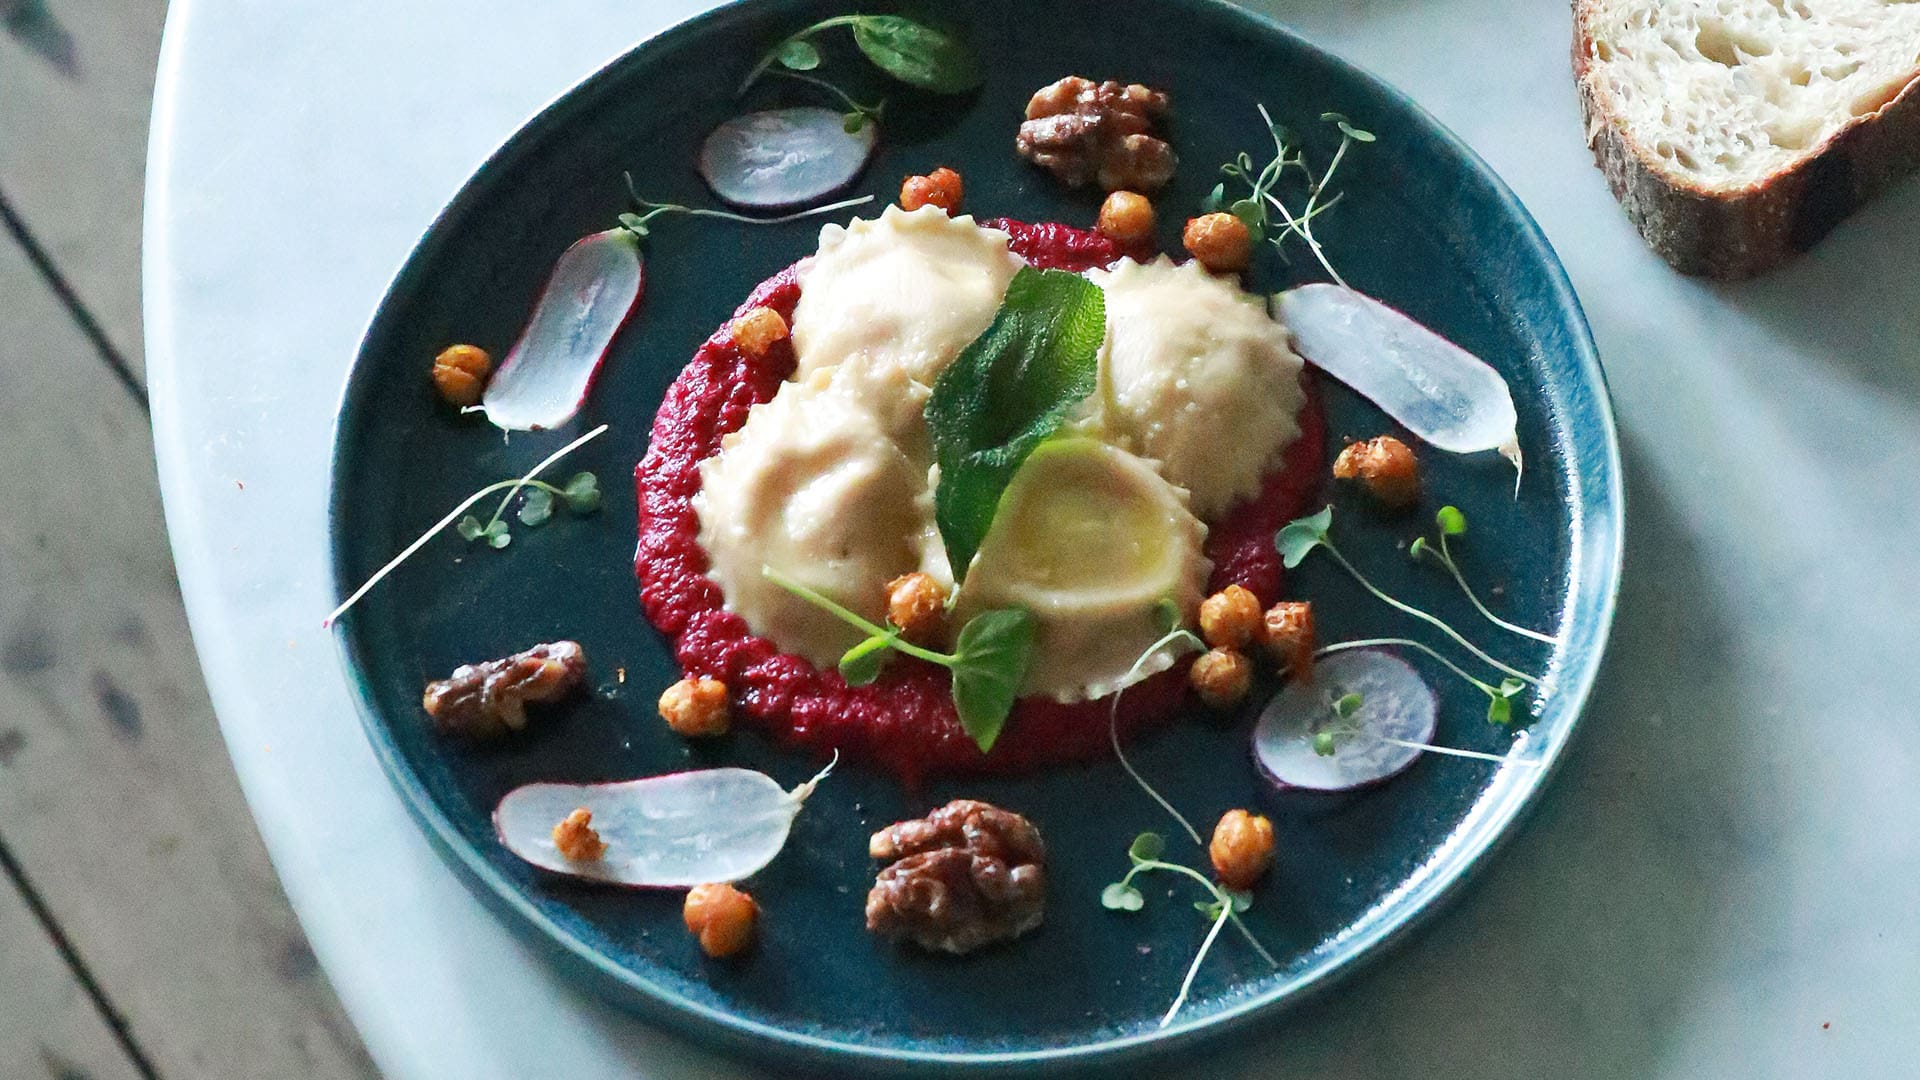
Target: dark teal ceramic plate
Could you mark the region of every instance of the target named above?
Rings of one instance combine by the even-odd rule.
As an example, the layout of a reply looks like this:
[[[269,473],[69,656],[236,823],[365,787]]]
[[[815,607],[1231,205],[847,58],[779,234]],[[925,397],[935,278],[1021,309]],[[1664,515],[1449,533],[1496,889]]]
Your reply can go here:
[[[331,526],[339,586],[350,589],[478,485],[521,471],[589,425],[613,425],[564,467],[597,471],[608,496],[601,516],[525,530],[501,553],[440,537],[345,618],[340,639],[360,691],[370,740],[425,829],[508,920],[598,989],[679,1030],[797,1068],[998,1072],[1138,1060],[1229,1033],[1327,986],[1430,912],[1511,832],[1551,771],[1428,756],[1395,782],[1353,797],[1275,799],[1247,760],[1249,717],[1185,720],[1138,746],[1138,765],[1198,821],[1236,806],[1263,806],[1278,821],[1283,852],[1247,920],[1281,962],[1276,971],[1228,934],[1202,970],[1190,1005],[1169,1029],[1157,1026],[1205,929],[1185,888],[1155,890],[1140,914],[1103,911],[1099,891],[1125,871],[1131,837],[1170,825],[1112,761],[1014,780],[938,784],[911,794],[885,776],[845,767],[808,804],[786,853],[751,883],[765,910],[759,946],[739,963],[706,962],[679,923],[679,896],[582,887],[538,874],[496,846],[488,813],[501,794],[524,781],[626,778],[703,765],[743,764],[795,783],[817,767],[749,735],[694,748],[663,730],[653,699],[678,674],[666,644],[640,616],[631,569],[635,507],[629,479],[665,386],[754,284],[813,249],[818,222],[759,229],[676,218],[654,232],[645,295],[582,414],[567,430],[512,438],[438,408],[424,377],[429,357],[455,340],[506,351],[558,253],[623,210],[622,170],[653,198],[708,203],[692,165],[699,140],[733,108],[731,93],[750,57],[795,28],[845,8],[834,0],[765,0],[722,9],[664,33],[599,72],[528,124],[457,195],[391,286],[352,371],[338,425]],[[1266,143],[1256,101],[1300,132],[1329,133],[1320,113],[1337,109],[1380,136],[1341,166],[1345,202],[1321,219],[1320,234],[1347,278],[1491,361],[1513,386],[1529,468],[1517,499],[1503,462],[1428,453],[1424,512],[1393,522],[1350,511],[1340,524],[1349,553],[1392,591],[1415,598],[1555,683],[1553,694],[1524,708],[1527,752],[1552,765],[1567,743],[1601,658],[1619,576],[1623,500],[1613,423],[1589,333],[1562,269],[1523,207],[1471,152],[1401,94],[1269,23],[1213,0],[966,0],[939,9],[968,27],[991,72],[977,96],[943,102],[883,88],[848,60],[857,93],[892,93],[884,148],[857,190],[890,199],[902,175],[946,163],[963,171],[973,212],[1088,224],[1096,207],[1015,159],[1011,140],[1026,97],[1068,72],[1142,81],[1171,91],[1181,174],[1160,200],[1167,249],[1226,159]],[[1053,855],[1047,923],[1019,944],[964,959],[924,956],[873,940],[862,927],[867,832],[963,793],[1023,810],[1043,828]],[[472,749],[436,738],[419,709],[421,685],[460,664],[563,636],[585,644],[601,692],[502,745]],[[1514,620],[1564,634],[1554,649],[1503,636],[1481,623],[1441,574],[1412,564],[1403,549],[1443,500],[1465,507],[1474,524],[1462,561]],[[1325,562],[1309,561],[1292,588],[1317,602],[1326,639],[1425,631],[1364,596]],[[1499,752],[1514,736],[1487,723],[1476,691],[1431,671],[1443,701],[1442,743]],[[1337,387],[1327,397],[1332,440],[1386,430],[1372,407]]]

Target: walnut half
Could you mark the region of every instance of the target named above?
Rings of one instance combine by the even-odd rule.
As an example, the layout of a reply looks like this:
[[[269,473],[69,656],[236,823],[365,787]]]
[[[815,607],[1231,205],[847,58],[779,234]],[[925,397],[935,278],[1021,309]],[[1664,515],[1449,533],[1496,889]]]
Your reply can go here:
[[[557,701],[584,683],[586,663],[582,646],[570,640],[538,645],[509,657],[458,667],[449,678],[427,684],[422,704],[440,732],[485,739],[525,728],[525,705]]]
[[[1168,95],[1145,86],[1109,81],[1097,84],[1078,76],[1069,76],[1034,93],[1015,141],[1019,155],[1048,170],[1071,188],[1096,183],[1106,191],[1125,190],[1150,194],[1166,184],[1177,168],[1177,158],[1168,143],[1155,132],[1155,123],[1168,109]]]
[[[910,941],[929,950],[963,953],[997,942],[1011,940],[1037,927],[1043,919],[1045,900],[1045,848],[1037,829],[1024,817],[976,800],[955,800],[924,818],[897,823],[872,835],[869,853],[884,864],[865,903],[868,930],[889,938]]]

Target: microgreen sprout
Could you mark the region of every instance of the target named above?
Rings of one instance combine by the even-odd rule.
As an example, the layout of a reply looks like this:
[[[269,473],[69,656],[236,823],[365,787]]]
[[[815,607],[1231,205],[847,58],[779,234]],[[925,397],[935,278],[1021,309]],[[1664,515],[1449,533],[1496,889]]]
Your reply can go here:
[[[1332,265],[1313,231],[1313,220],[1340,201],[1343,192],[1324,198],[1337,170],[1353,142],[1371,143],[1376,137],[1336,112],[1323,113],[1322,120],[1338,127],[1342,137],[1324,172],[1316,172],[1306,157],[1304,142],[1290,129],[1275,122],[1263,103],[1257,106],[1274,144],[1274,157],[1256,171],[1252,157],[1243,151],[1220,169],[1226,179],[1216,186],[1203,203],[1203,211],[1214,212],[1225,210],[1246,224],[1256,242],[1265,239],[1286,259],[1286,242],[1293,237],[1303,242],[1334,281],[1344,287],[1347,283]],[[1292,169],[1305,183],[1305,201],[1296,212],[1275,191]],[[1227,183],[1243,184],[1248,194],[1232,199]]]
[[[977,87],[984,73],[979,60],[964,40],[953,34],[900,15],[849,14],[827,18],[806,27],[775,45],[754,64],[737,89],[736,96],[743,96],[762,75],[779,68],[789,72],[812,72],[822,67],[823,57],[812,39],[819,34],[841,27],[850,28],[856,46],[871,63],[893,78],[913,86],[939,93],[957,93]]]
[[[1550,645],[1559,645],[1559,638],[1515,624],[1496,615],[1486,606],[1468,583],[1450,551],[1448,544],[1449,538],[1465,535],[1467,528],[1466,516],[1457,508],[1448,504],[1435,513],[1438,532],[1437,544],[1428,543],[1424,536],[1414,540],[1408,554],[1417,561],[1430,558],[1446,568],[1477,611],[1494,625],[1511,633]]]
[[[1504,755],[1447,747],[1401,739],[1365,729],[1355,717],[1363,701],[1362,695],[1350,692],[1337,698],[1329,698],[1326,718],[1313,728],[1312,742],[1315,753],[1324,757],[1332,757],[1343,744],[1354,738],[1366,738],[1424,752],[1539,768],[1542,762],[1514,755]],[[1363,643],[1367,645],[1400,644],[1425,649],[1416,642],[1383,640]],[[1321,654],[1349,647],[1360,647],[1361,643],[1341,643],[1322,650]]]
[[[1334,509],[1330,505],[1317,514],[1296,519],[1281,529],[1274,541],[1286,568],[1294,569],[1316,548],[1323,550],[1372,595],[1397,610],[1434,626],[1481,661],[1520,682],[1538,687],[1545,686],[1541,680],[1497,659],[1474,644],[1439,617],[1397,599],[1380,589],[1342,554],[1329,535]]]
[[[848,110],[843,117],[843,128],[849,134],[857,133],[869,122],[877,124],[882,118],[887,101],[883,98],[870,105],[859,102],[844,90],[827,80],[802,73],[806,69],[794,70],[783,67],[771,69],[768,73],[817,87],[826,91],[837,98]],[[804,42],[798,44],[811,46]]]
[[[1394,646],[1411,648],[1433,659],[1486,695],[1489,700],[1487,719],[1491,722],[1504,725],[1512,721],[1512,700],[1524,691],[1526,685],[1513,676],[1506,677],[1496,686],[1472,675],[1433,648],[1419,641],[1403,638],[1371,638],[1338,642],[1321,647],[1315,654],[1315,659],[1350,649]],[[1355,701],[1351,708],[1357,708],[1359,703]]]
[[[1276,968],[1279,962],[1254,937],[1238,916],[1251,906],[1251,894],[1226,889],[1205,875],[1185,865],[1164,861],[1165,841],[1158,833],[1146,832],[1135,837],[1128,850],[1131,867],[1121,879],[1106,886],[1100,895],[1103,908],[1119,911],[1139,911],[1145,907],[1145,896],[1134,883],[1135,878],[1145,873],[1164,872],[1186,877],[1198,883],[1210,895],[1210,900],[1196,902],[1194,907],[1209,919],[1211,925],[1186,973],[1178,994],[1158,1025],[1166,1028],[1185,1004],[1200,967],[1221,932],[1229,921],[1234,922],[1263,959]]]
[[[869,635],[842,655],[838,671],[850,685],[866,685],[879,677],[887,652],[895,651],[950,669],[952,694],[959,723],[983,752],[990,751],[1002,730],[1030,664],[1037,621],[1031,612],[1019,608],[997,609],[979,613],[962,625],[953,653],[938,652],[904,640],[898,627],[877,625],[794,578],[768,565],[761,572],[768,581]]]
[[[596,512],[602,504],[596,477],[591,472],[581,472],[570,478],[563,487],[532,479],[522,481],[527,495],[517,515],[522,524],[530,528],[539,527],[551,519],[556,498],[574,515],[583,516]],[[505,548],[512,541],[506,522],[501,518],[520,488],[515,488],[506,495],[490,519],[483,523],[471,513],[457,521],[456,530],[463,539],[472,542],[483,539],[494,549]]]
[[[497,535],[506,536],[504,525],[497,520],[516,492],[532,483],[545,470],[581,446],[605,433],[610,425],[602,424],[554,452],[519,479],[503,480],[486,486],[468,496],[425,532],[375,573],[323,620],[322,627],[328,627],[362,598],[380,581],[442,531],[458,522],[468,509],[495,492],[506,490],[507,494],[491,522],[469,537],[463,521],[460,532],[470,541],[485,535],[491,547],[504,549],[508,541],[494,539],[495,533],[490,531],[495,523],[502,526]],[[590,474],[579,474],[568,484],[569,489],[584,475],[591,479]],[[593,504],[597,509],[598,493],[595,484]],[[584,498],[584,487],[577,494]],[[576,510],[581,514],[592,510]]]
[[[643,242],[650,236],[652,222],[663,215],[680,214],[717,219],[752,225],[774,225],[829,213],[872,201],[875,196],[869,195],[844,200],[774,217],[753,217],[726,211],[650,201],[639,195],[631,173],[623,173],[629,197],[639,212],[625,212],[618,215],[619,226]]]
[[[1118,735],[1119,704],[1126,689],[1138,681],[1145,666],[1156,655],[1167,649],[1204,652],[1207,647],[1203,640],[1182,625],[1182,616],[1178,606],[1171,598],[1163,598],[1155,608],[1155,617],[1164,634],[1143,651],[1121,681],[1121,688],[1112,695],[1109,712],[1109,733],[1111,746],[1122,767],[1141,789],[1177,822],[1197,846],[1205,847],[1205,842],[1194,825],[1145,779],[1126,756]]]

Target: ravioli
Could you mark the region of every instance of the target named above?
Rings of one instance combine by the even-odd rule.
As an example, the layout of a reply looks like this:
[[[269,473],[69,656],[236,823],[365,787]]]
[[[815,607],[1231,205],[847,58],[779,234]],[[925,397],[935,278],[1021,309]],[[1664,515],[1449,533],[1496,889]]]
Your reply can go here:
[[[771,566],[875,622],[885,621],[885,583],[918,568],[929,524],[924,500],[925,472],[887,433],[877,415],[823,372],[806,381],[785,383],[771,400],[753,407],[741,429],[725,437],[720,451],[700,464],[701,489],[692,499],[700,524],[698,541],[709,557],[709,577],[721,587],[728,609],[738,613],[755,633],[829,671],[861,633],[766,579],[761,568]]]
[[[933,205],[909,212],[890,205],[878,218],[822,227],[817,253],[802,263],[797,276],[802,292],[791,323],[797,358],[797,377],[804,378],[857,356],[865,356],[877,372],[892,368],[929,387],[959,352],[991,324],[1013,275],[1023,263],[1009,249],[1008,233],[978,226],[970,216],[950,217]]]
[[[1283,451],[1299,434],[1297,416],[1305,398],[1300,379],[1303,362],[1289,347],[1286,329],[1267,314],[1262,301],[1192,262],[1176,265],[1163,256],[1146,265],[1127,259],[1087,275],[1105,291],[1108,325],[1102,352],[1098,424],[1110,440],[1160,463],[1167,481],[1190,492],[1193,513],[1213,521],[1238,503],[1259,493],[1263,477],[1278,464]]]
[[[1157,610],[1168,599],[1190,623],[1212,569],[1202,551],[1208,529],[1188,509],[1187,494],[1162,478],[1150,461],[1091,438],[1063,438],[1044,444],[1027,459],[1008,489],[956,602],[956,625],[983,610],[1016,606],[1031,610],[1039,622],[1035,648],[1023,694],[1044,694],[1063,701],[1102,697],[1123,687],[1130,667],[1165,631]],[[1140,677],[1168,667],[1172,658],[1163,655],[1143,667]]]

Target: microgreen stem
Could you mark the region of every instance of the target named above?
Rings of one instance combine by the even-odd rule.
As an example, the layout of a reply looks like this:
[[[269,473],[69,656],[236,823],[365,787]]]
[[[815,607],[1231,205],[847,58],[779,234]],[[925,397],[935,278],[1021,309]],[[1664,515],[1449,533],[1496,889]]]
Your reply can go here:
[[[1439,537],[1438,559],[1449,571],[1476,610],[1493,624],[1514,634],[1550,645],[1559,645],[1559,638],[1515,624],[1496,615],[1483,603],[1465,579],[1447,546],[1447,535],[1443,530]]]
[[[488,520],[484,528],[489,529],[503,517],[515,495],[523,488],[533,488],[545,491],[554,497],[564,499],[568,493],[563,489],[549,483],[527,477],[523,477],[516,481],[502,481],[492,486],[487,490],[495,490],[504,485],[512,486],[512,490],[504,497],[494,513]]]
[[[773,217],[754,217],[726,211],[650,201],[638,194],[631,173],[623,173],[630,199],[646,213],[635,215],[633,224],[643,228],[656,218],[669,213],[680,213],[753,225],[775,225],[824,214],[871,202],[874,195],[856,197]]]
[[[1177,996],[1157,1026],[1164,1028],[1168,1026],[1187,1000],[1201,964],[1227,922],[1231,918],[1237,920],[1230,902],[1224,904],[1221,913],[1214,921],[1186,973]]]
[[[1542,762],[1513,755],[1505,755],[1420,743],[1367,732],[1358,732],[1380,741],[1412,749],[1449,756],[1476,759],[1499,763],[1507,763],[1534,768],[1542,767]]]
[[[1343,130],[1341,142],[1325,174],[1316,178],[1308,165],[1303,151],[1290,156],[1264,103],[1259,103],[1258,109],[1272,136],[1276,147],[1276,160],[1283,167],[1289,163],[1296,164],[1308,180],[1309,200],[1300,215],[1293,214],[1271,190],[1256,188],[1256,195],[1263,198],[1279,211],[1287,227],[1281,239],[1289,232],[1301,237],[1315,257],[1335,282],[1345,287],[1347,283],[1333,266],[1312,231],[1311,221],[1326,206],[1316,207],[1319,196],[1331,178],[1352,139]]]
[[[1321,546],[1358,582],[1374,596],[1395,609],[1426,622],[1438,629],[1481,661],[1502,672],[1537,688],[1545,686],[1541,680],[1499,660],[1473,644],[1443,620],[1423,610],[1396,599],[1379,588],[1343,555],[1329,538],[1322,541]]]
[[[782,68],[775,68],[766,73],[812,85],[829,92],[835,96],[851,111],[876,123],[880,120],[886,103],[884,98],[879,102],[871,106],[860,103],[838,86],[825,79]]]
[[[1186,865],[1152,859],[1137,861],[1121,881],[1123,886],[1131,886],[1134,877],[1147,870],[1161,870],[1174,872],[1193,879],[1209,892],[1226,909],[1232,920],[1256,952],[1272,966],[1279,967],[1277,960],[1257,939],[1233,910],[1232,898],[1216,883],[1199,872]]]
[[[769,581],[830,613],[872,636],[893,637],[890,647],[907,655],[951,668],[957,660],[955,656],[926,649],[894,636],[897,631],[872,622],[801,582],[769,565],[762,565],[762,575]]]
[[[1114,753],[1126,772],[1142,790],[1177,822],[1197,846],[1205,847],[1206,843],[1194,825],[1143,777],[1127,757],[1121,745],[1117,730],[1120,699],[1128,688],[1136,681],[1145,664],[1163,648],[1176,643],[1183,643],[1204,650],[1204,644],[1188,630],[1176,627],[1146,649],[1131,667],[1123,680],[1121,689],[1114,693],[1109,712],[1109,736]]]
[[[454,523],[465,511],[491,494],[504,488],[511,488],[507,500],[546,469],[579,447],[605,433],[610,425],[602,424],[554,452],[517,480],[504,480],[486,486],[465,499],[373,575],[323,620],[322,627],[327,628],[369,592],[375,585],[439,533]]]
[[[1438,662],[1469,683],[1489,694],[1497,694],[1496,688],[1466,671],[1439,652],[1419,641],[1405,638],[1371,638],[1343,641],[1323,646],[1314,653],[1316,659],[1351,649],[1378,647],[1408,647],[1423,653]]]
[[[766,73],[778,59],[780,53],[790,43],[806,39],[821,31],[844,25],[852,25],[860,22],[863,16],[857,15],[842,15],[820,21],[799,31],[778,43],[773,49],[769,50],[749,72],[736,90],[736,98],[742,96],[762,74]]]

